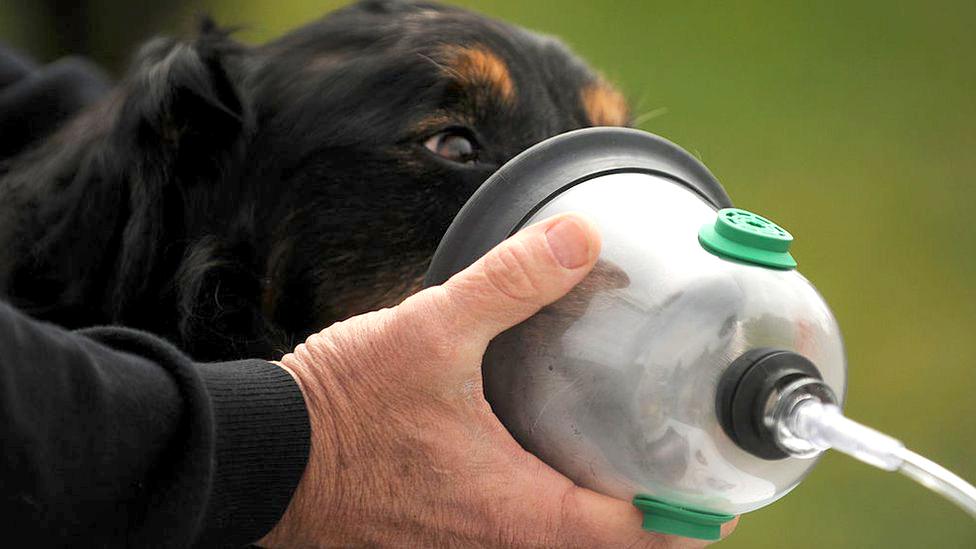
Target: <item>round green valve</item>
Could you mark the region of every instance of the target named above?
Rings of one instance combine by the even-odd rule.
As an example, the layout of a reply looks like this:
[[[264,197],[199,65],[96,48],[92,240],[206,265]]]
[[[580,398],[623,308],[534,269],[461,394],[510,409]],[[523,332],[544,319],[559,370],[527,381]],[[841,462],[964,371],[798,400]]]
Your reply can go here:
[[[714,224],[706,224],[699,230],[699,241],[705,249],[718,256],[772,268],[786,270],[796,269],[797,263],[789,252],[793,238],[791,234],[773,222],[757,214],[737,208],[727,208],[718,211]]]

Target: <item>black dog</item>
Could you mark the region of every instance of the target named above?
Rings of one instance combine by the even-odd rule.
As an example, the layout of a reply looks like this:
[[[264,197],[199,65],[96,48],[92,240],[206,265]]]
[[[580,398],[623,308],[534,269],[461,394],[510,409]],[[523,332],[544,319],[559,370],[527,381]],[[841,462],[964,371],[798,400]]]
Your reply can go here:
[[[438,241],[463,203],[498,166],[529,146],[552,135],[585,126],[627,124],[627,107],[621,96],[556,41],[460,9],[425,3],[374,0],[358,3],[258,48],[244,47],[207,22],[192,44],[159,38],[142,47],[126,80],[104,101],[79,116],[42,145],[16,158],[0,183],[0,295],[34,316],[72,328],[102,324],[120,324],[162,334],[199,360],[277,356],[322,327],[352,315],[394,304],[416,290]]]

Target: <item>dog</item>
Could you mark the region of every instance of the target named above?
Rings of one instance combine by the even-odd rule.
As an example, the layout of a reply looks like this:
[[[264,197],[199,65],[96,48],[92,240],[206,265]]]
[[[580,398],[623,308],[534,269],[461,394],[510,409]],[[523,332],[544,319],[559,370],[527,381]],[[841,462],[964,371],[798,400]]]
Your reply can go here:
[[[34,317],[70,328],[115,324],[157,333],[201,362],[249,357],[276,358],[328,324],[364,312],[394,305],[418,289],[439,240],[465,201],[499,166],[528,147],[551,136],[582,127],[629,125],[629,109],[625,97],[557,40],[455,7],[415,1],[366,0],[339,10],[264,45],[248,48],[208,19],[191,42],[158,37],[139,49],[125,78],[104,99],[66,123],[56,134],[8,162],[0,180],[0,296]]]

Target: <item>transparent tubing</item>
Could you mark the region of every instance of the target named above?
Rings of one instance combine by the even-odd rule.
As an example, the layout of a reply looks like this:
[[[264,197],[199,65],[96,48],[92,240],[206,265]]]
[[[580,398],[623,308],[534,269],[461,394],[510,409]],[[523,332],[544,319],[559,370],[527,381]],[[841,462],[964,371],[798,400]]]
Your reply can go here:
[[[902,442],[845,417],[828,390],[823,392],[822,382],[808,377],[785,386],[768,408],[765,423],[771,428],[780,447],[795,457],[808,458],[832,448],[878,468],[901,473],[953,502],[976,520],[976,488],[954,473],[906,448]]]

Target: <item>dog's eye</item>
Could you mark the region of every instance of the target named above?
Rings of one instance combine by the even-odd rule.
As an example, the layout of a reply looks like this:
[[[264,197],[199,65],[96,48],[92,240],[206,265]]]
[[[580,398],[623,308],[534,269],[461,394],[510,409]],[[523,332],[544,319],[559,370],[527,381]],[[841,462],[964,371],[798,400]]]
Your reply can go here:
[[[439,133],[427,139],[424,144],[426,148],[437,155],[449,160],[460,163],[474,163],[477,159],[478,147],[472,136],[463,130],[459,129],[451,129]]]

